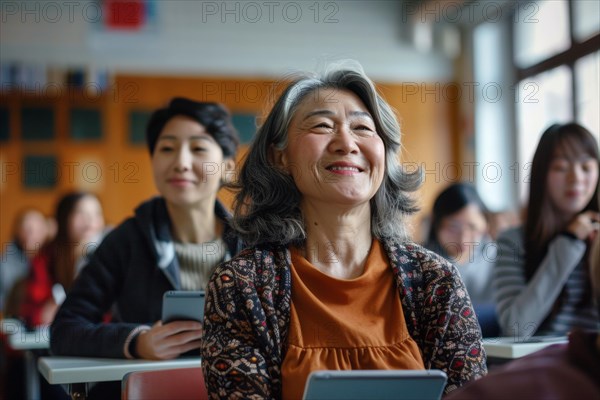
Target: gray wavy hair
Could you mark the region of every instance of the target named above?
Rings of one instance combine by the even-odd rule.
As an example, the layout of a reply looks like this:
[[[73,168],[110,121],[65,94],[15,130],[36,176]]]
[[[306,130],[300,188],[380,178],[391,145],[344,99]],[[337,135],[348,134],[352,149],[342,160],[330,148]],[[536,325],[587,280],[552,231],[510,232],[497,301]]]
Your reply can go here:
[[[423,180],[420,170],[409,173],[404,171],[398,158],[398,152],[401,147],[401,131],[393,110],[379,94],[373,83],[365,74],[359,64],[332,66],[321,75],[303,74],[293,79],[277,100],[257,133],[244,162],[237,180],[232,186],[238,190],[234,203],[234,218],[231,224],[248,245],[271,243],[284,244],[302,244],[306,237],[304,222],[300,206],[302,196],[291,176],[271,162],[269,154],[272,146],[278,149],[286,149],[288,136],[288,127],[298,107],[308,95],[322,89],[329,89],[350,91],[360,98],[372,116],[377,131],[385,146],[386,167],[382,184],[371,201],[371,232],[377,239],[392,238],[403,240],[408,238],[405,223],[405,217],[419,210],[407,193],[417,190]]]

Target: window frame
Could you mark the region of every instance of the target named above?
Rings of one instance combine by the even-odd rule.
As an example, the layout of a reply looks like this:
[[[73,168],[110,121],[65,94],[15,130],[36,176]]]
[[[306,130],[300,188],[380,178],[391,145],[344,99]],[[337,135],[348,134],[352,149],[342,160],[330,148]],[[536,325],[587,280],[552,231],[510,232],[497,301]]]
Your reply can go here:
[[[577,80],[577,75],[575,65],[576,61],[586,56],[594,53],[600,50],[600,32],[589,38],[583,41],[578,41],[575,36],[574,27],[574,6],[572,1],[567,1],[568,7],[568,22],[569,28],[570,48],[546,58],[532,65],[525,67],[519,67],[515,61],[515,42],[516,38],[514,24],[511,28],[511,32],[512,62],[516,80],[515,85],[526,79],[548,71],[563,65],[567,66],[571,73],[571,87],[572,93],[571,110],[574,120],[578,115],[578,111],[577,101],[578,97]]]

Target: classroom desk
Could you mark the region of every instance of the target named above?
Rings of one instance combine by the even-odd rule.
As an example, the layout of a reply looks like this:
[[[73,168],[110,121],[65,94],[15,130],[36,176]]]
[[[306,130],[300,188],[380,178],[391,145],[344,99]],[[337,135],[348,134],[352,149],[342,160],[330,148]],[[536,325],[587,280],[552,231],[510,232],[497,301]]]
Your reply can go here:
[[[113,381],[120,381],[128,372],[196,367],[201,365],[200,357],[188,357],[162,361],[98,358],[52,356],[50,357],[41,357],[38,361],[38,368],[43,377],[51,384],[69,384],[69,391],[73,399],[84,399],[87,395],[87,383]]]
[[[49,326],[39,328],[34,331],[27,331],[24,325],[19,320],[10,320],[6,319],[1,321],[1,330],[6,335],[8,345],[11,349],[24,352],[25,372],[25,385],[26,395],[28,399],[36,400],[41,398],[39,379],[36,366],[36,351],[49,348]]]
[[[49,327],[45,327],[34,330],[36,331],[28,331],[22,330],[17,333],[8,336],[8,342],[10,347],[14,350],[24,350],[22,351],[45,349],[49,349]]]
[[[9,346],[14,350],[28,350],[45,349],[49,348],[49,326],[44,326],[32,331],[28,331],[25,326],[21,321],[14,319],[4,319],[0,321],[0,330],[8,339]]]
[[[526,340],[524,339],[516,339],[512,337],[484,338],[483,341],[483,345],[487,355],[489,358],[508,359],[514,359],[519,358],[543,349],[554,344],[567,343],[569,339],[565,336],[553,337],[538,337],[534,336]]]
[[[23,323],[20,320],[11,318],[1,318],[0,321],[0,329],[1,333],[5,335],[9,335],[13,334],[17,332],[24,327]]]

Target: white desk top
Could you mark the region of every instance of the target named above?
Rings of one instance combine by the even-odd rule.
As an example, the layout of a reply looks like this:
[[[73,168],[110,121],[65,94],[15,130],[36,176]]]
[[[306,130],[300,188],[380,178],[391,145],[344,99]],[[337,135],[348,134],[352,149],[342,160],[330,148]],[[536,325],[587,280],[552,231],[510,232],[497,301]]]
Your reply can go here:
[[[38,369],[47,381],[52,384],[64,384],[111,381],[120,381],[126,373],[136,371],[157,370],[196,367],[201,365],[200,357],[189,357],[163,361],[97,358],[51,356],[53,357],[41,357],[38,361]]]
[[[46,328],[37,330],[33,332],[23,332],[15,334],[9,336],[9,346],[14,350],[24,350],[49,349],[49,330],[46,326]]]
[[[487,338],[483,339],[483,345],[488,357],[506,358],[513,359],[521,357],[533,353],[551,345],[568,342],[568,337],[535,337],[535,336],[528,339],[516,339],[512,337]]]
[[[9,335],[16,333],[21,329],[25,329],[23,324],[20,320],[11,318],[2,318],[4,319],[0,319],[0,330],[2,334]]]
[[[27,331],[26,327],[18,320],[10,319],[5,319],[0,322],[2,333],[8,337],[8,343],[10,348],[14,350],[28,350],[45,349],[49,348],[49,343],[50,337],[49,326],[38,327],[35,331]]]

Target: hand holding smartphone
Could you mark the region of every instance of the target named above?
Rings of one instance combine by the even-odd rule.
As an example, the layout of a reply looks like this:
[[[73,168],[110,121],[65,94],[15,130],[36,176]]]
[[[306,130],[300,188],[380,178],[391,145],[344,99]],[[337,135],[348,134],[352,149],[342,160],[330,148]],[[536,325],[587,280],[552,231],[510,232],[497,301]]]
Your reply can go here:
[[[173,321],[190,320],[202,322],[204,315],[205,291],[174,291],[166,291],[163,296],[162,311],[162,322],[165,324]]]

